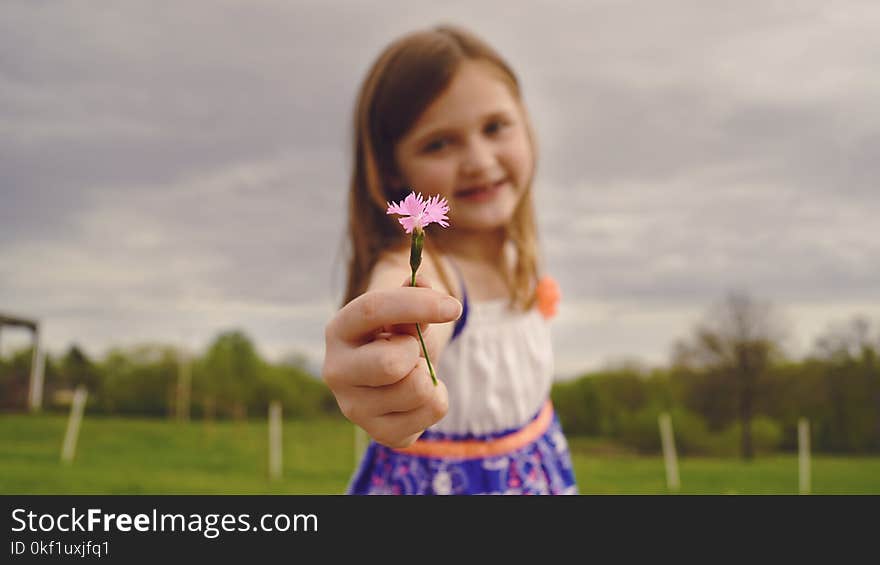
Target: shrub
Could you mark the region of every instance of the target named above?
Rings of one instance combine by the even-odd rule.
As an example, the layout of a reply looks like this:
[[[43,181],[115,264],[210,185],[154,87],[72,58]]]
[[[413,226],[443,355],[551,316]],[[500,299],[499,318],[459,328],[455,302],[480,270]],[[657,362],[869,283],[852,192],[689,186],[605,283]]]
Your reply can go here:
[[[783,436],[782,425],[766,416],[758,416],[753,418],[751,422],[752,442],[755,454],[765,454],[777,451],[782,444]],[[740,454],[742,437],[742,427],[740,422],[736,422],[728,427],[720,434],[713,450],[713,455],[724,456],[731,456]]]
[[[655,407],[644,409],[638,412],[629,414],[620,421],[620,434],[619,438],[621,442],[643,453],[659,453],[662,449],[659,421],[659,415],[663,412]],[[699,415],[681,408],[676,408],[669,413],[672,423],[675,447],[678,454],[704,454],[709,451],[712,441],[711,435],[708,431],[705,423]]]
[[[555,384],[551,392],[551,398],[563,429],[569,434],[595,436],[600,434],[600,410],[599,399],[595,384],[590,378],[582,378],[575,381]]]
[[[682,408],[676,408],[671,413],[671,417],[677,452],[682,455],[705,455],[710,451],[713,438],[704,419],[698,414]]]

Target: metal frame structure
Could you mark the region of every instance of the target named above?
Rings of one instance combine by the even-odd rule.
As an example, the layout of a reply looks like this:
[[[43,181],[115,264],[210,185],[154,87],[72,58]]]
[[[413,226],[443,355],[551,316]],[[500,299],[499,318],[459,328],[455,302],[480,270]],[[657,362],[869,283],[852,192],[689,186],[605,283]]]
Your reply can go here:
[[[39,411],[42,406],[44,377],[45,358],[40,343],[40,326],[38,321],[9,315],[0,312],[0,332],[4,326],[23,327],[30,330],[32,334],[33,354],[31,365],[29,393],[28,400],[29,407],[31,411]]]

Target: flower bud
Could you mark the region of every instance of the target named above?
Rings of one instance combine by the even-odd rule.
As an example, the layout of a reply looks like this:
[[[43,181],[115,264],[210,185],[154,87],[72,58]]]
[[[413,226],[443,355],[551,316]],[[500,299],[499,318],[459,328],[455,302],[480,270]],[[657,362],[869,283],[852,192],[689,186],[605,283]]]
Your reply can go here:
[[[412,270],[413,278],[421,263],[422,251],[423,250],[425,234],[423,229],[419,226],[414,229],[412,235],[411,245],[410,264]]]

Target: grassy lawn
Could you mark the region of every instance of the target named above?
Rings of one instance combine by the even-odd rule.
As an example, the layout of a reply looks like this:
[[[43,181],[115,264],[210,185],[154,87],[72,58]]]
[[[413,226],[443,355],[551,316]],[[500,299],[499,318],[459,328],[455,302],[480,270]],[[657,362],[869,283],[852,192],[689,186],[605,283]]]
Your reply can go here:
[[[202,423],[181,424],[164,420],[86,417],[81,426],[75,461],[70,465],[60,463],[60,451],[66,427],[66,418],[60,416],[0,415],[0,493],[127,493],[203,494],[216,493],[245,494],[294,493],[328,494],[344,491],[353,464],[353,427],[344,421],[285,422],[283,433],[283,478],[276,482],[268,480],[268,435],[266,421]]]
[[[75,461],[70,465],[62,465],[59,459],[67,418],[59,415],[1,414],[0,419],[0,494],[76,493],[175,494],[219,493],[238,494],[342,494],[355,464],[353,427],[343,420],[285,421],[283,433],[283,478],[276,482],[268,480],[268,435],[265,421],[178,424],[167,420],[86,417],[81,428]],[[762,456],[748,463],[732,459],[683,458],[679,463],[682,493],[735,494],[796,494],[798,487],[798,463],[795,455]],[[639,457],[617,450],[603,442],[582,438],[570,438],[579,488],[583,494],[666,494],[664,464],[660,457]],[[880,458],[815,456],[812,467],[813,493],[880,494]]]
[[[692,457],[679,459],[680,492],[684,494],[799,494],[798,456],[791,454],[758,456],[751,462],[734,459]],[[570,444],[573,454],[580,491],[585,494],[667,494],[664,462],[662,457],[650,457],[622,454],[609,455],[594,447],[597,441],[583,438],[570,438]],[[880,457],[840,457],[813,455],[811,469],[811,491],[815,494],[880,494]]]

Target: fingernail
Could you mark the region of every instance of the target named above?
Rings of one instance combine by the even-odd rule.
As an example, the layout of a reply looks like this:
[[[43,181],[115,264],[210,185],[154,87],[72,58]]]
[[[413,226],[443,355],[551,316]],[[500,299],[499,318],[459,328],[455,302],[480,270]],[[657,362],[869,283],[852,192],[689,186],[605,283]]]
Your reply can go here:
[[[462,304],[456,299],[452,297],[446,297],[441,306],[441,311],[444,316],[457,320],[460,316],[462,311]]]

